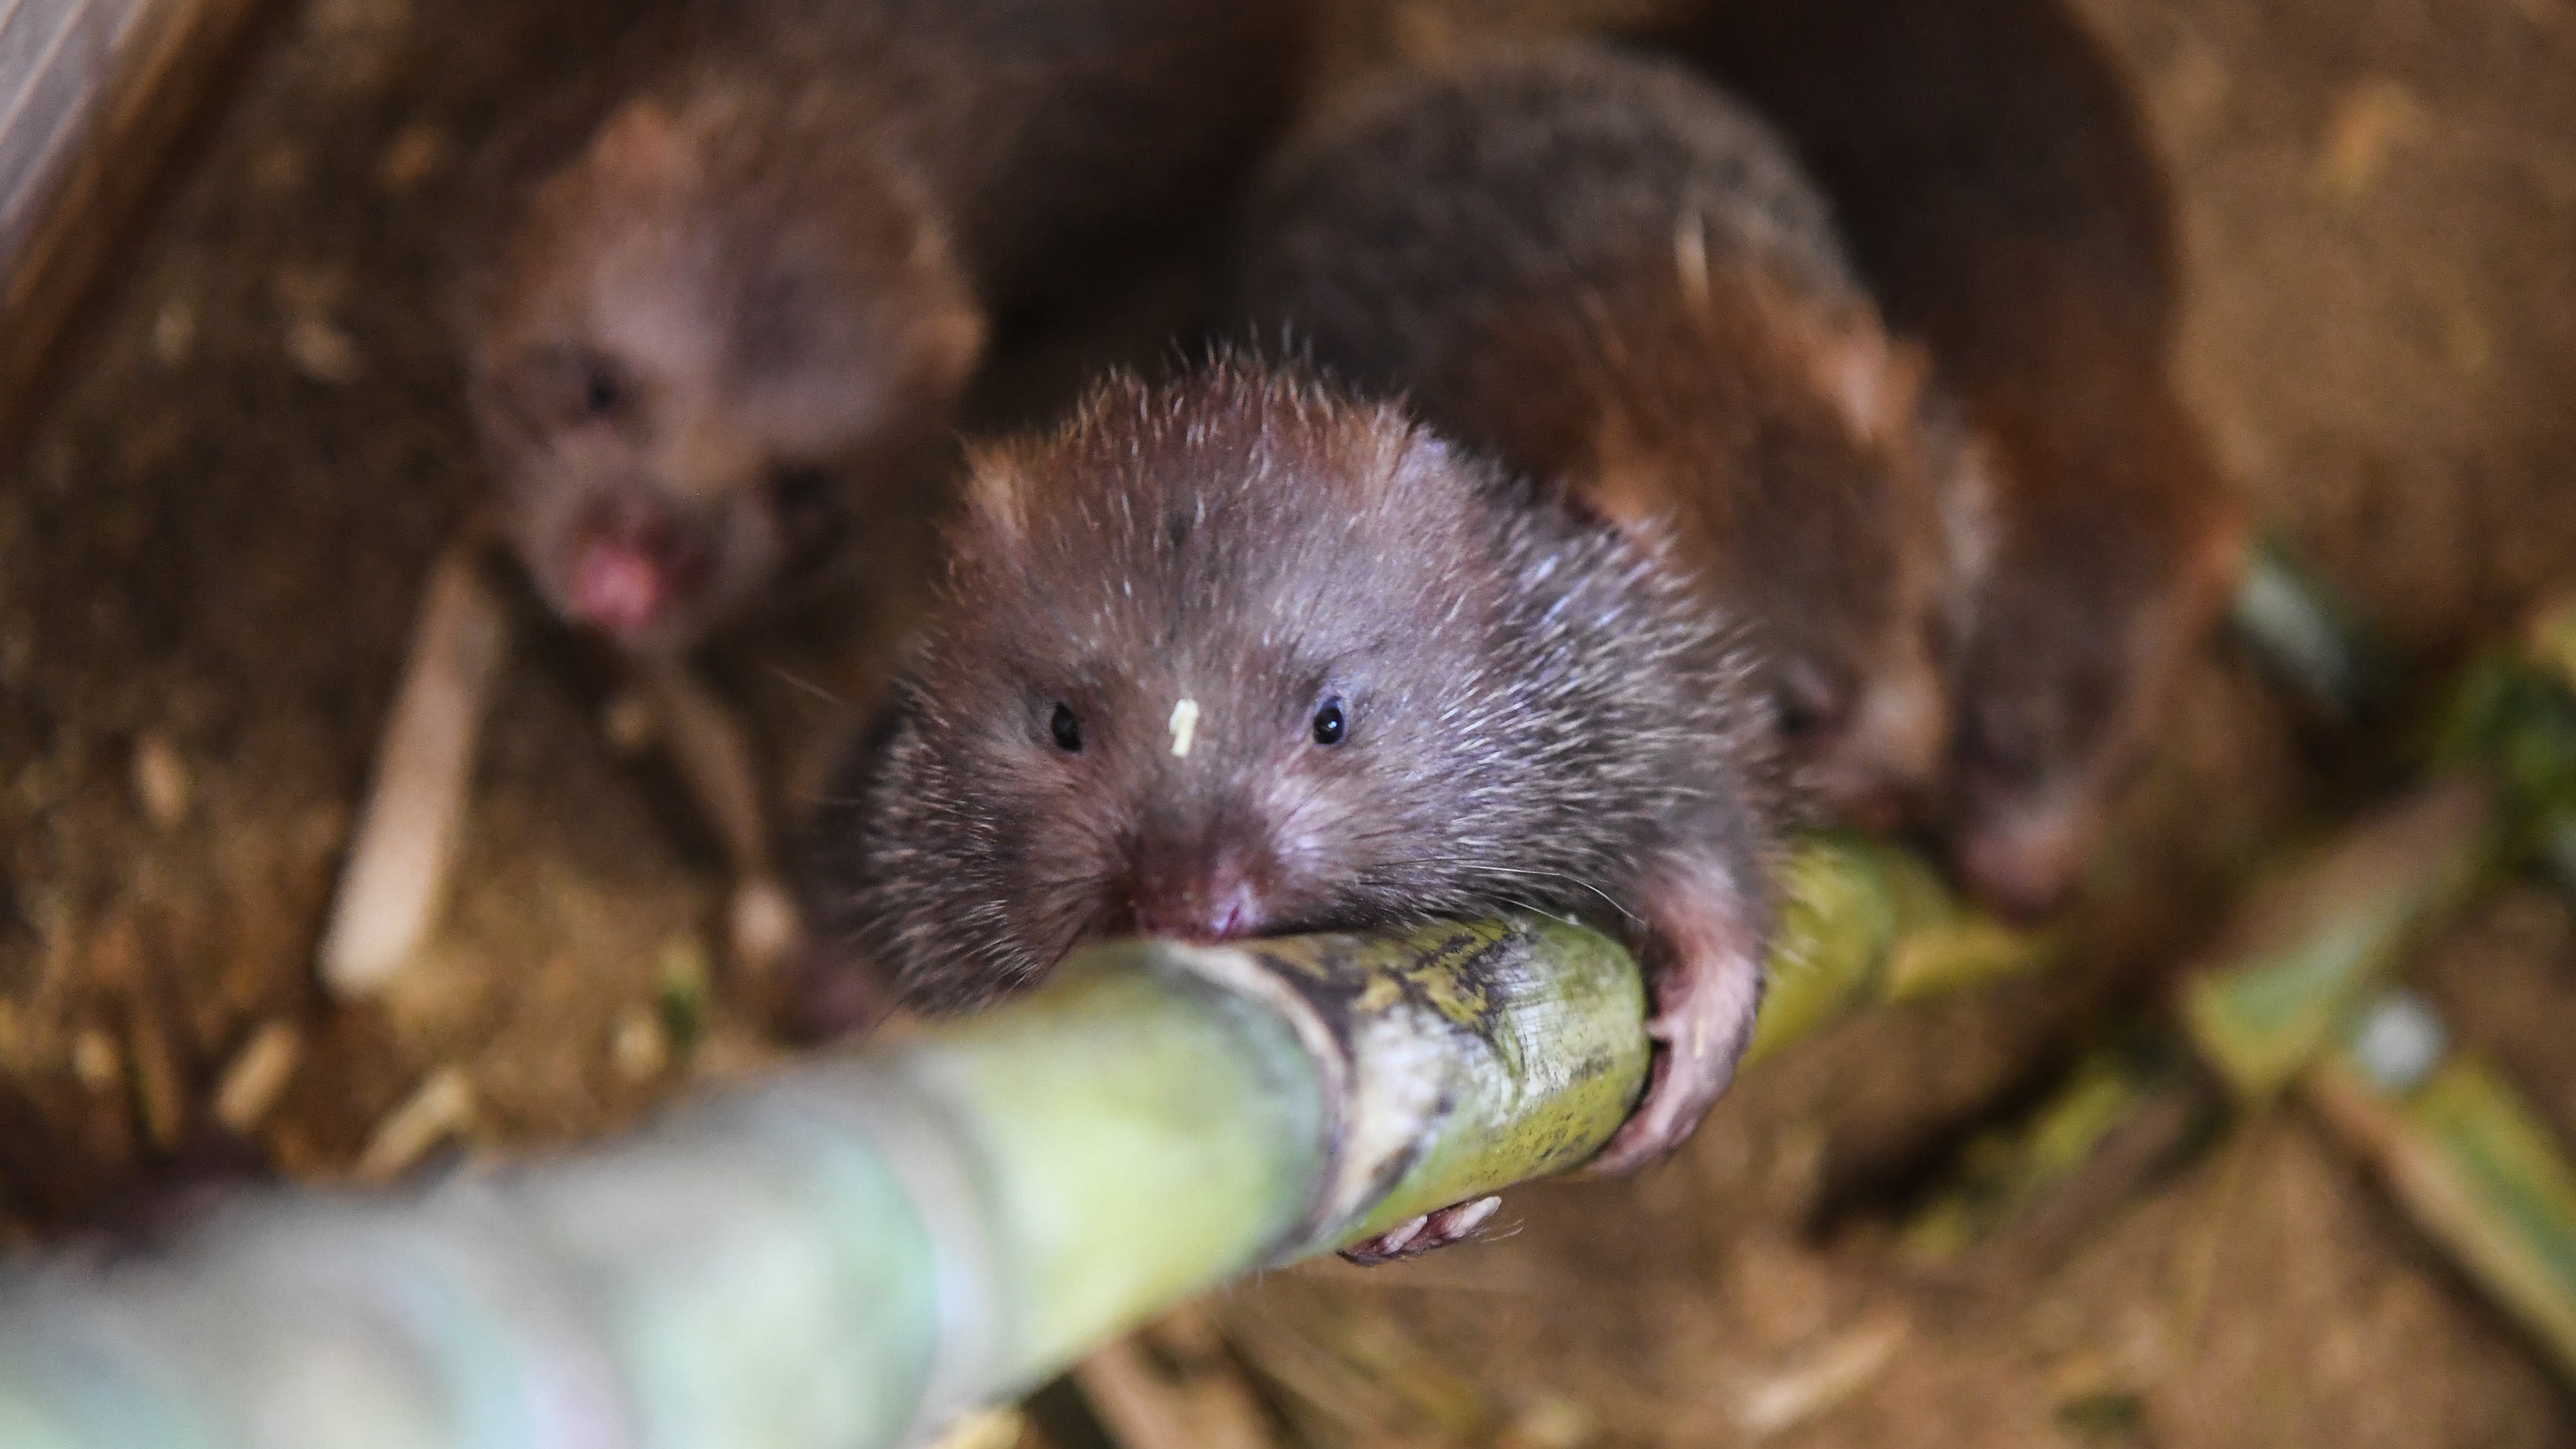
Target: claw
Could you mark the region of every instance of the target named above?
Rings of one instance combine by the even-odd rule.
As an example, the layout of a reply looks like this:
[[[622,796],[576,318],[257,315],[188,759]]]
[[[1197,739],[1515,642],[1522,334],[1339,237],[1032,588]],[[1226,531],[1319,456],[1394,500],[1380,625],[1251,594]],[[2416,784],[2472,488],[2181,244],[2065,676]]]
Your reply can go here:
[[[1370,1266],[1417,1255],[1473,1237],[1499,1211],[1500,1197],[1489,1196],[1445,1208],[1399,1225],[1371,1239],[1343,1248],[1340,1255],[1352,1263]]]
[[[1645,1029],[1655,1045],[1646,1092],[1628,1119],[1584,1170],[1595,1175],[1632,1172],[1670,1153],[1682,1143],[1731,1082],[1737,1064],[1750,1040],[1762,989],[1759,958],[1742,950],[1717,949],[1696,953],[1678,953],[1656,974],[1652,989],[1656,1010]]]
[[[1456,1205],[1430,1215],[1426,1230],[1444,1243],[1461,1241],[1471,1236],[1494,1216],[1500,1206],[1500,1196],[1487,1197]]]

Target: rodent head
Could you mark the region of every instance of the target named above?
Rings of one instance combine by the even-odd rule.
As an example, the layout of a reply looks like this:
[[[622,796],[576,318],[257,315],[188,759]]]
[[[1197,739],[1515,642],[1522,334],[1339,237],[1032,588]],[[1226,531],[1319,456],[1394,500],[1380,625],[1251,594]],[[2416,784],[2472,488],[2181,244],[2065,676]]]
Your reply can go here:
[[[574,161],[538,186],[470,303],[472,395],[479,427],[506,489],[511,534],[546,599],[561,613],[636,648],[681,647],[790,577],[821,568],[871,491],[943,439],[950,409],[981,349],[985,324],[910,188],[847,136],[830,134],[827,106],[809,95],[707,78],[675,104],[640,98],[610,116]]]
[[[1636,372],[1605,413],[1584,486],[1595,506],[1626,525],[1671,530],[1683,553],[1731,606],[1758,622],[1785,753],[1802,780],[1842,820],[1885,829],[1932,803],[1945,767],[1951,720],[1946,674],[1945,553],[1932,445],[1921,413],[1929,361],[1916,346],[1891,339],[1864,308],[1832,316],[1752,273],[1682,290],[1677,304],[1621,315],[1625,357],[1602,356],[1604,368]]]
[[[2222,615],[2241,571],[2245,531],[2241,514],[2219,491],[2193,437],[2079,470],[2040,449],[2028,429],[2009,428],[2017,471],[1997,488],[1995,556],[1976,585],[1959,671],[1960,708],[1946,836],[1955,868],[1978,897],[2013,917],[2039,916],[2062,904],[2087,871],[2120,793],[2144,770],[2184,670]]]
[[[1445,833],[1505,799],[1476,797],[1483,708],[1510,689],[1492,655],[1497,609],[1480,488],[1490,481],[1391,410],[1346,404],[1238,363],[1167,388],[1110,382],[1055,436],[976,453],[951,568],[871,796],[873,946],[919,998],[952,1004],[1032,979],[1081,940],[1133,932],[1209,940],[1400,919],[1443,907]]]

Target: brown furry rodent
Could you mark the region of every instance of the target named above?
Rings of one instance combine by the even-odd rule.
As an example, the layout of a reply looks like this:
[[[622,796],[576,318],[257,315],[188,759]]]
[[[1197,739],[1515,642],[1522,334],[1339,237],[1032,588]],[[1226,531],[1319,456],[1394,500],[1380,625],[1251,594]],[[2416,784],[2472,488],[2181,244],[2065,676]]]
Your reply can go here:
[[[1702,601],[1629,536],[1521,491],[1389,407],[1358,403],[1250,362],[1224,361],[1169,385],[1110,381],[1056,434],[976,453],[948,578],[887,728],[863,744],[818,824],[813,876],[825,934],[892,974],[903,997],[929,1009],[966,1007],[1031,983],[1081,942],[1131,932],[1211,940],[1531,909],[1589,918],[1635,944],[1650,976],[1657,1052],[1648,1096],[1597,1165],[1631,1168],[1681,1141],[1729,1079],[1754,1021],[1770,920],[1768,724],[1745,659]]]
[[[2082,875],[2123,782],[2145,762],[2179,674],[2215,625],[2235,579],[2245,523],[2167,372],[2180,290],[2170,203],[2161,169],[2111,63],[2059,0],[1813,0],[1794,6],[1717,0],[1661,38],[1758,104],[1789,134],[1831,195],[1862,267],[1894,323],[1927,338],[1994,453],[1989,565],[1964,577],[1958,608],[1969,621],[1954,681],[1960,718],[1945,835],[1962,874],[1986,900],[2027,914],[2053,905]]]
[[[1624,523],[1669,528],[1717,600],[1759,625],[1791,757],[1839,814],[1871,823],[1892,823],[1932,794],[1948,738],[1940,607],[1948,556],[1936,475],[1976,471],[1966,432],[1940,425],[1920,351],[1890,337],[1844,256],[1824,202],[1782,142],[1751,112],[1681,67],[1570,41],[1541,49],[1490,51],[1360,88],[1284,152],[1255,190],[1243,223],[1236,306],[1253,327],[1374,393],[1402,392],[1434,426],[1535,476],[1561,479],[1583,504]]]
[[[552,607],[634,649],[671,650],[831,563],[872,500],[945,452],[954,407],[998,313],[1077,272],[1084,253],[1221,204],[1228,178],[1299,80],[1302,22],[1295,0],[1208,5],[1179,0],[704,0],[644,40],[665,60],[618,62],[639,76],[575,155],[524,189],[464,290],[471,390],[476,419],[506,490],[510,535]]]

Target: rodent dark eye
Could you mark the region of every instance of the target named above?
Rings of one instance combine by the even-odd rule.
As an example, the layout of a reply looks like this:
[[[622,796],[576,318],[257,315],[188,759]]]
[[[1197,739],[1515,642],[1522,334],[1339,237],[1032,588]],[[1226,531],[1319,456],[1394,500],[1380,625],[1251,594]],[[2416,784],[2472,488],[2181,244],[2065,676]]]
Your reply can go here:
[[[833,474],[819,465],[779,465],[771,472],[770,483],[772,499],[781,511],[791,513],[810,513],[829,506],[833,501]]]
[[[851,520],[835,474],[830,468],[808,463],[779,463],[768,474],[768,495],[785,553],[787,568],[803,570],[834,554],[849,533]]]
[[[602,364],[595,362],[586,366],[582,380],[582,408],[591,417],[606,417],[618,411],[624,402],[625,390],[617,377]]]
[[[2039,746],[2031,731],[2010,713],[2002,710],[1979,710],[1972,718],[1966,733],[1965,752],[1971,766],[2000,781],[2011,785],[2028,785],[2040,775]]]
[[[1821,668],[1806,660],[1793,660],[1783,668],[1781,686],[1777,700],[1779,729],[1790,740],[1807,740],[1829,733],[1840,724],[1846,701],[1844,692],[1836,687]]]
[[[1054,708],[1050,721],[1050,730],[1053,741],[1062,750],[1068,753],[1079,753],[1083,744],[1080,721],[1069,706],[1059,703]]]
[[[1347,716],[1341,700],[1335,698],[1326,701],[1314,715],[1311,727],[1313,740],[1320,746],[1338,746],[1346,738],[1348,727]]]

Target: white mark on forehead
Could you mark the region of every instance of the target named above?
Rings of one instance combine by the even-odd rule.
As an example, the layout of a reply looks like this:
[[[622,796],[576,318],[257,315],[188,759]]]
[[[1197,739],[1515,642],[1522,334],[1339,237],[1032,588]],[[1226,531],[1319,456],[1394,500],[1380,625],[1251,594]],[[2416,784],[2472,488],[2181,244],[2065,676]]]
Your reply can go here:
[[[1191,751],[1201,710],[1197,702],[1184,697],[1176,703],[1169,720],[1169,728],[1171,735],[1171,752],[1176,757],[1186,758]]]

